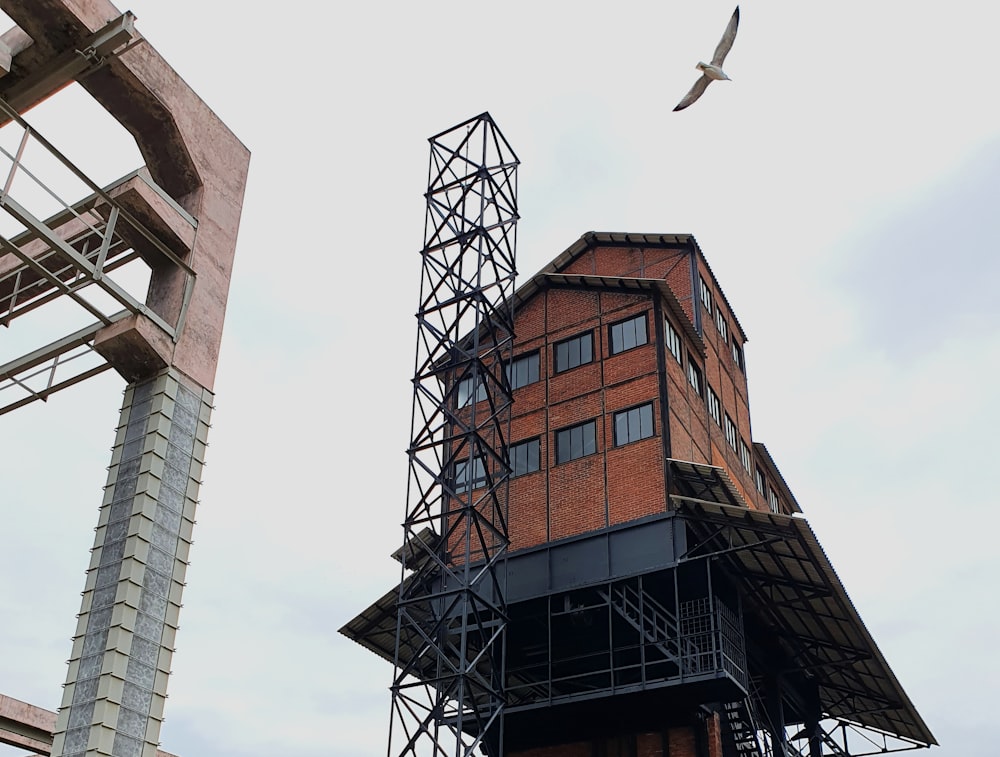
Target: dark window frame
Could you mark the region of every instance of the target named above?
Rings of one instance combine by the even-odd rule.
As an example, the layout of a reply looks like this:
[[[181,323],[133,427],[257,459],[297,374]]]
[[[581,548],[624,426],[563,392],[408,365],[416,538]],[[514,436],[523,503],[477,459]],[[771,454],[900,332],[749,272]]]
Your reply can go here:
[[[511,477],[518,477],[539,471],[541,468],[541,459],[540,454],[541,450],[540,437],[534,437],[511,445],[509,449],[511,472]],[[524,451],[524,465],[522,470],[518,464],[518,459],[521,455],[522,448]],[[534,445],[534,456],[532,457],[531,449],[530,445]],[[533,461],[535,467],[530,467]]]
[[[456,392],[456,407],[463,408],[473,404],[481,402],[487,399],[487,387],[482,375],[476,377],[470,376],[463,379],[459,380]],[[474,377],[479,379],[476,390],[475,395],[472,394],[471,388]]]
[[[649,343],[649,333],[647,312],[640,313],[608,325],[609,355],[616,355]],[[642,341],[638,341],[639,337],[635,329],[630,337],[636,341],[630,344],[627,336],[625,327],[630,324],[636,324],[641,321],[642,327]],[[625,343],[621,345],[616,345],[616,329],[619,329],[619,338]]]
[[[665,325],[665,336],[666,346],[669,352],[674,356],[678,363],[682,363],[682,350],[679,332],[674,328],[669,320],[664,319]]]
[[[710,385],[706,384],[707,390],[707,400],[710,417],[715,421],[717,425],[721,427],[722,423],[721,417],[722,413],[721,407],[721,403],[718,396],[711,387]]]
[[[555,431],[555,452],[557,465],[588,456],[597,452],[597,427],[596,418]],[[585,430],[588,426],[592,428],[592,438],[587,440]],[[578,430],[582,437],[577,441],[572,436]],[[574,444],[576,444],[581,454],[574,454]],[[588,441],[592,447],[588,452]]]
[[[508,375],[511,390],[515,390],[538,382],[541,378],[541,365],[540,354],[538,350],[534,350],[520,355],[513,359],[509,368]],[[534,357],[534,365],[527,368],[527,380],[522,383],[516,381],[518,374],[517,368],[520,364],[524,364]]]
[[[724,413],[724,428],[725,436],[727,441],[734,451],[736,451],[739,438],[739,434],[737,426],[728,413]]]
[[[739,440],[739,454],[741,463],[746,471],[750,473],[753,468],[752,454],[749,447],[741,437]]]
[[[724,342],[729,342],[729,332],[728,323],[722,310],[716,304],[715,313],[715,318],[716,326]]]
[[[613,426],[614,446],[619,447],[655,436],[655,423],[652,401],[613,413]],[[618,435],[623,423],[626,437],[623,441]],[[642,433],[647,429],[649,433]]]
[[[710,314],[713,312],[713,298],[711,289],[703,278],[699,273],[700,289],[700,299],[703,306],[707,309]]]
[[[741,372],[745,372],[743,352],[741,348],[737,343],[734,337],[731,343],[731,349],[733,361]]]
[[[469,457],[454,461],[454,468],[453,487],[455,494],[463,494],[486,486],[487,481],[485,461],[481,456],[473,457],[472,477],[465,475],[469,468]]]
[[[562,373],[577,367],[594,362],[594,348],[593,329],[562,340],[553,344],[553,364],[555,373]],[[559,357],[561,348],[567,347],[566,361],[571,361],[572,356],[569,352],[571,343],[579,341],[581,345],[579,349],[579,362],[561,366]],[[585,361],[583,358],[584,351],[582,346],[585,339],[589,339],[589,357]]]
[[[758,492],[762,495],[766,495],[767,483],[766,475],[760,467],[756,465],[755,470],[755,485]]]
[[[687,377],[689,385],[694,389],[699,397],[704,397],[704,375],[700,367],[692,360],[689,354],[687,366]]]

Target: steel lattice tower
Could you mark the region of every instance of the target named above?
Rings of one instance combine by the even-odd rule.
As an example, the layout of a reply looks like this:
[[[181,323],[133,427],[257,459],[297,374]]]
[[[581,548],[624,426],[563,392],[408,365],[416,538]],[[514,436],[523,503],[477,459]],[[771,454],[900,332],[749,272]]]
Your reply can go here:
[[[513,342],[517,158],[487,112],[430,138],[431,146],[418,325],[406,514],[404,523],[403,574],[397,609],[395,664],[388,754],[393,755],[469,755],[480,752],[496,757],[502,754],[503,688],[506,616],[503,594],[505,555],[509,543],[506,519],[509,464],[508,443],[512,395],[507,373]]]

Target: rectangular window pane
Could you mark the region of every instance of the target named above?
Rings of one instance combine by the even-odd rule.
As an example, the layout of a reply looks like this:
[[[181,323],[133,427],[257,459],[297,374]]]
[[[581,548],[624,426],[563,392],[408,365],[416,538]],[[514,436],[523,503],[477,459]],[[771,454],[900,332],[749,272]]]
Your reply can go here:
[[[486,482],[485,466],[482,458],[475,458],[471,467],[468,460],[464,460],[456,461],[455,466],[454,488],[457,494],[465,493],[471,489],[480,488],[484,486]]]
[[[721,310],[717,308],[716,311],[716,323],[723,340],[728,341],[728,329],[726,321]]]
[[[615,445],[619,446],[629,441],[629,421],[628,412],[621,412],[614,415],[615,431]]]
[[[653,427],[652,404],[648,404],[620,412],[614,414],[615,434],[615,445],[620,446],[635,441],[653,436]]]
[[[738,434],[735,425],[727,412],[725,416],[724,430],[727,441],[731,447],[735,450],[737,449],[737,444]]]
[[[474,379],[470,377],[460,381],[458,386],[457,397],[457,407],[464,407],[472,402],[473,386]],[[487,397],[487,393],[486,386],[480,378],[475,395],[475,402],[479,402],[484,401]]]
[[[513,476],[519,476],[539,470],[540,452],[540,443],[539,439],[533,439],[510,446],[510,450],[512,473]]]
[[[701,300],[705,308],[711,313],[712,309],[712,295],[709,287],[703,278],[699,277],[700,283],[700,294]]]
[[[733,341],[731,346],[732,348],[732,352],[733,360],[736,365],[741,371],[744,369],[743,362],[743,357],[742,352],[739,346]]]
[[[681,362],[681,349],[680,338],[677,332],[669,321],[665,321],[666,343],[668,349],[678,362]]]
[[[721,425],[721,405],[718,397],[709,385],[707,389],[708,395],[708,405],[711,416],[716,423]]]
[[[561,372],[593,361],[593,340],[592,331],[587,333],[556,344],[554,354],[556,372]]]
[[[596,424],[594,420],[568,429],[561,430],[556,433],[556,447],[557,463],[561,463],[591,454],[596,453]]]
[[[652,403],[639,408],[640,434],[640,438],[647,438],[653,436],[653,412]]]
[[[689,382],[699,396],[702,396],[702,378],[700,369],[689,359],[688,366],[688,376]]]
[[[616,354],[643,344],[647,343],[646,315],[642,314],[626,321],[611,325],[610,330],[611,354]]]
[[[534,352],[516,359],[512,363],[510,369],[509,379],[512,390],[519,388],[538,381],[540,376],[539,371],[540,362],[538,353]]]

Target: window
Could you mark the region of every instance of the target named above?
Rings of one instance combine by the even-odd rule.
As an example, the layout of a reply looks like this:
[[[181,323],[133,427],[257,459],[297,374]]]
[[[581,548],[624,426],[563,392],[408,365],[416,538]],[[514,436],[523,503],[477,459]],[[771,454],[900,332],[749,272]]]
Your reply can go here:
[[[705,308],[711,313],[713,309],[712,304],[712,295],[711,290],[708,285],[702,277],[699,277],[700,285],[700,298]]]
[[[473,399],[473,386],[474,378],[470,377],[461,380],[458,385],[457,405],[459,408],[467,406],[473,401],[478,402],[484,401],[487,397],[487,392],[485,384],[480,376],[478,379],[474,400]]]
[[[765,475],[761,469],[758,466],[755,471],[755,483],[757,490],[761,495],[765,494],[765,484],[766,480]]]
[[[722,309],[716,308],[716,324],[719,331],[724,342],[728,340],[728,326],[721,310]]]
[[[510,449],[510,461],[513,477],[519,476],[538,471],[540,467],[540,440],[536,438],[512,445]]]
[[[529,384],[539,381],[540,375],[539,369],[540,363],[538,351],[514,359],[509,369],[509,380],[511,389],[514,390]]]
[[[716,423],[721,426],[721,405],[718,397],[709,385],[707,389],[708,395],[708,407],[711,416]]]
[[[554,349],[555,353],[554,359],[556,372],[564,371],[593,361],[593,335],[591,331],[581,335],[556,344]]]
[[[668,349],[678,362],[681,362],[681,345],[680,338],[677,332],[669,321],[665,321],[666,343]]]
[[[724,417],[724,429],[726,440],[735,451],[737,448],[738,433],[735,425],[727,412]]]
[[[736,342],[734,337],[733,341],[731,344],[733,361],[740,371],[744,371],[743,354],[741,348]]]
[[[689,382],[699,396],[702,396],[702,386],[703,384],[701,371],[696,364],[692,362],[689,357],[688,364],[688,368],[687,373]]]
[[[634,441],[654,436],[653,424],[653,407],[650,403],[638,407],[623,411],[614,414],[614,442],[617,447]]]
[[[770,508],[772,512],[776,513],[780,512],[780,507],[778,497],[776,493],[772,487],[768,487],[768,503]]]
[[[647,323],[646,314],[644,313],[627,320],[609,326],[610,338],[610,354],[617,354],[624,351],[647,343]]]
[[[596,452],[596,422],[592,420],[585,423],[566,429],[561,430],[556,432],[556,462],[561,463],[592,454]]]
[[[743,439],[739,439],[739,452],[741,463],[748,473],[752,470],[752,464],[750,451]]]
[[[455,466],[454,489],[456,494],[461,494],[467,492],[471,489],[480,488],[484,486],[486,482],[486,476],[485,467],[483,459],[478,457],[473,459],[473,465],[470,467],[468,459],[455,462]]]

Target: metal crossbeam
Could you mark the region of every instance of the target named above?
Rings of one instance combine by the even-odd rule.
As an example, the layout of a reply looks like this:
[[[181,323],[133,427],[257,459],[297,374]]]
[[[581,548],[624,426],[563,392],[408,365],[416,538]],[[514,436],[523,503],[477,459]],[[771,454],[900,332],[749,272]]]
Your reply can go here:
[[[52,394],[112,368],[92,347],[96,334],[105,325],[103,321],[92,324],[63,338],[0,366],[0,416],[37,400],[45,401]],[[108,323],[113,323],[129,315],[128,311],[123,310],[111,316]]]

